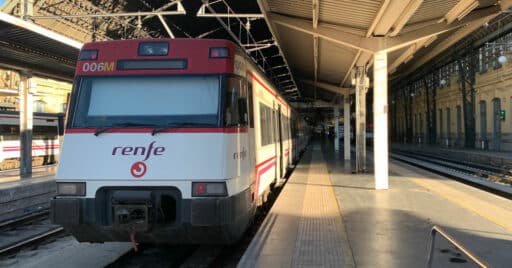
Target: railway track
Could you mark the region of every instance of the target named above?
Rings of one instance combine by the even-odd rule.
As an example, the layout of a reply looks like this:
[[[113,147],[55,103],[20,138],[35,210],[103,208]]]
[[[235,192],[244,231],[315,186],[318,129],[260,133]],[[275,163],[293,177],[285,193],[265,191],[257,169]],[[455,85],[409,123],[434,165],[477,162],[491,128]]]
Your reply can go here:
[[[107,268],[130,267],[150,267],[154,268],[167,267],[194,268],[219,267],[236,267],[243,254],[249,245],[252,239],[257,232],[274,203],[277,199],[287,180],[293,171],[293,168],[287,174],[278,187],[275,187],[273,191],[268,195],[267,200],[258,210],[253,222],[239,242],[232,245],[193,245],[151,246],[145,247],[144,245],[140,247],[138,252],[130,251],[119,258],[114,262],[107,266]]]
[[[259,209],[252,225],[238,243],[226,246],[222,245],[184,245],[162,246],[141,246],[138,252],[130,251],[116,260],[106,268],[130,267],[150,267],[154,268],[167,267],[194,268],[221,267],[236,267],[240,259],[250,243],[255,234],[276,200],[284,184],[275,189],[275,191],[269,195],[266,203]]]
[[[441,156],[419,152],[393,150],[390,155],[391,158],[428,170],[435,173],[455,179],[459,181],[510,199],[512,199],[512,171],[504,168],[485,164],[458,160],[459,159],[452,159]]]
[[[63,228],[57,225],[50,224],[48,219],[49,215],[49,210],[44,210],[0,223],[0,256],[6,256],[17,252],[24,248],[34,246],[61,235],[65,233]]]

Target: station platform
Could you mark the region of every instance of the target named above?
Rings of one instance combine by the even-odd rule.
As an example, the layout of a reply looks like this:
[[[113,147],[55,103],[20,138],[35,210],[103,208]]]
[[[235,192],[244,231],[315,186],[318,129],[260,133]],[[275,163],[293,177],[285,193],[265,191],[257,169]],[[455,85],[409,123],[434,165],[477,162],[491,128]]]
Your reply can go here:
[[[10,219],[18,217],[31,212],[49,208],[50,199],[56,194],[56,187],[55,178],[56,166],[45,166],[41,167],[34,167],[32,176],[29,178],[20,178],[18,170],[0,171],[0,221],[4,221]]]
[[[453,147],[448,147],[439,145],[421,144],[413,144],[391,143],[391,150],[395,149],[415,152],[416,151],[435,154],[471,162],[488,163],[496,166],[505,167],[512,169],[512,152],[508,151],[497,151],[477,149],[472,149]]]
[[[390,160],[390,185],[388,190],[374,190],[374,176],[370,174],[351,174],[353,162],[343,160],[343,149],[335,153],[332,144],[316,142],[312,144],[294,171],[237,267],[426,267],[432,241],[431,230],[434,225],[438,226],[491,267],[510,267],[512,246],[512,201],[401,163]],[[442,237],[437,235],[434,241],[432,267],[479,267]],[[374,166],[369,155],[368,167]]]

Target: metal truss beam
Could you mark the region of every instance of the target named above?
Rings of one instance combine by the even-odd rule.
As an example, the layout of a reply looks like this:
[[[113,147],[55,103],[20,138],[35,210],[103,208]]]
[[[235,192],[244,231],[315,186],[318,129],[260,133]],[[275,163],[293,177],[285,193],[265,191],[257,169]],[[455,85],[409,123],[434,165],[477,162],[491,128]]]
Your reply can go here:
[[[498,15],[498,13],[494,14],[491,14],[480,18],[470,23],[465,27],[457,31],[439,43],[435,46],[433,48],[429,53],[418,59],[414,61],[414,64],[403,74],[405,75],[409,74],[429,61],[453,45],[466,36],[470,33],[476,30],[484,24],[484,23],[489,21]]]
[[[269,14],[269,19],[274,23],[302,32],[313,35],[337,44],[371,53],[382,51],[391,52],[411,45],[424,39],[428,39],[438,35],[464,27],[473,22],[478,21],[483,17],[492,16],[496,16],[500,11],[498,7],[492,5],[492,7],[480,9],[473,12],[462,19],[449,25],[442,23],[437,24],[407,32],[401,35],[394,37],[366,37],[344,31],[339,27],[325,23],[319,23],[318,27],[315,31],[310,21],[273,13]]]
[[[270,9],[267,3],[261,0],[256,0],[260,9],[264,15],[264,18],[267,26],[272,36],[279,51],[279,55],[281,56],[285,66],[286,66],[292,80],[294,78],[290,68],[287,60],[283,53],[281,48],[279,44],[279,40],[280,40],[277,32],[274,28],[269,18],[269,11]],[[299,98],[300,97],[301,97],[300,91],[298,89],[296,92]],[[298,88],[294,79],[294,84],[296,89]]]
[[[303,83],[318,87],[336,94],[344,95],[348,92],[350,93],[348,94],[353,94],[354,90],[352,89],[340,87],[337,86],[329,83],[315,81],[313,80],[299,78],[298,80]]]
[[[171,30],[167,24],[167,23],[163,17],[163,16],[159,14],[160,15],[157,15],[159,19],[162,24],[162,25],[170,37],[174,39],[175,37]]]
[[[281,50],[277,42],[272,39],[272,43],[263,44],[260,42],[268,42],[268,40],[256,40],[250,31],[250,27],[251,17],[236,13],[224,0],[217,0],[215,1],[203,0],[203,4],[197,14],[198,18],[202,16],[215,17],[233,39],[238,43],[259,67],[261,71],[268,74],[275,84],[279,86],[279,81],[276,77],[276,75],[267,60],[267,59],[261,50],[268,47],[276,46],[280,52],[279,54],[282,55]],[[225,13],[215,12],[214,5],[228,11]],[[290,72],[291,82],[296,88],[296,84]],[[283,57],[285,63],[283,67],[287,67],[288,71],[291,70]],[[238,27],[237,34],[233,31],[233,27]],[[279,91],[284,91],[281,87]],[[245,42],[241,41],[245,38]],[[251,52],[255,52],[255,54],[251,54]]]
[[[197,17],[219,18],[238,18],[257,19],[264,18],[264,14],[255,14],[257,13],[249,14],[243,14],[237,13],[233,14],[228,12],[229,13],[218,13],[206,12],[209,10],[207,6],[211,5],[224,1],[213,1],[211,2],[207,2],[201,5],[201,6],[196,14]]]
[[[183,10],[181,11],[171,11],[149,12],[136,12],[118,13],[96,14],[78,14],[64,15],[42,16],[25,16],[31,19],[37,20],[40,19],[50,19],[73,18],[95,18],[118,17],[139,17],[153,15],[159,16],[172,15],[185,15],[187,11]]]

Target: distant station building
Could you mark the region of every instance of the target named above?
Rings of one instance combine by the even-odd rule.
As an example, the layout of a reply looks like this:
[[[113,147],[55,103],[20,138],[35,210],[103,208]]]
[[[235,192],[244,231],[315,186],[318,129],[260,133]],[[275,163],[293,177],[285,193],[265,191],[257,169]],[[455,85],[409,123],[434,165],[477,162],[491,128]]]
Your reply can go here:
[[[36,77],[32,77],[31,82],[36,84],[33,103],[33,112],[58,113],[65,113],[67,106],[67,100],[73,86],[67,82],[58,81],[51,79]],[[20,77],[18,72],[9,70],[0,69],[0,110],[5,111],[19,111],[19,89]]]

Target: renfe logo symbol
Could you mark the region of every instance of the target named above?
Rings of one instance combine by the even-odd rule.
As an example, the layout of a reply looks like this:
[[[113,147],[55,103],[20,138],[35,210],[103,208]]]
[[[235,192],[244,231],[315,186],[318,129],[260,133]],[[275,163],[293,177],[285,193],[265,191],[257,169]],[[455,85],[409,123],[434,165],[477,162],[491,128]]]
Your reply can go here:
[[[140,155],[144,157],[144,159],[133,164],[130,169],[131,175],[136,178],[140,178],[140,177],[144,176],[147,170],[147,166],[144,161],[148,160],[151,155],[159,156],[162,155],[165,150],[165,147],[154,147],[155,141],[154,141],[149,144],[147,148],[142,146],[138,146],[134,147],[130,146],[122,146],[114,147],[112,151],[112,155],[114,156],[118,154],[125,156],[135,156]]]
[[[134,163],[131,167],[130,171],[132,176],[136,178],[140,178],[140,177],[144,176],[147,170],[147,167],[145,163],[141,161]]]

